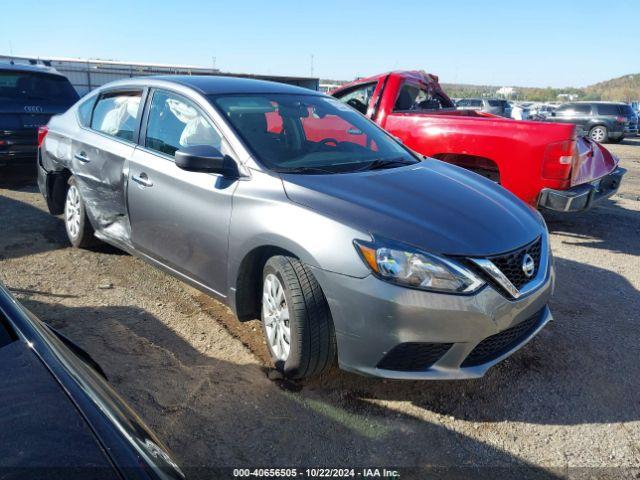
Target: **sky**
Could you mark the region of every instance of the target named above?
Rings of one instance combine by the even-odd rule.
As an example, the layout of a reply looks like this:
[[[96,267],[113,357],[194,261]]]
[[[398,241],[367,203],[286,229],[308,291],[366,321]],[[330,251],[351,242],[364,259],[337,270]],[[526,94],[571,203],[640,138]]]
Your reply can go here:
[[[442,82],[508,86],[579,87],[627,74],[640,72],[640,0],[510,0],[424,0],[420,1],[338,0],[309,1],[277,0],[220,2],[213,0],[150,1],[144,0],[79,1],[69,0],[0,0],[4,4],[0,18],[0,54],[92,58],[216,67],[228,72],[310,76],[346,80],[396,69],[421,69],[438,75]]]

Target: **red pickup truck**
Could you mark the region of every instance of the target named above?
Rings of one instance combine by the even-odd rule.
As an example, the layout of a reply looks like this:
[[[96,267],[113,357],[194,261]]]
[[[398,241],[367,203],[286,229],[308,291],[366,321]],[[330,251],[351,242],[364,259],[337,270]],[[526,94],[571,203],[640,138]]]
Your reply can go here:
[[[355,81],[330,92],[333,96],[355,108],[400,140],[408,147],[420,154],[458,165],[494,180],[532,206],[566,212],[584,210],[616,192],[625,170],[618,166],[619,160],[601,145],[587,138],[578,136],[575,125],[512,120],[477,111],[458,110],[439,85],[437,76],[419,71],[401,71],[383,74]]]

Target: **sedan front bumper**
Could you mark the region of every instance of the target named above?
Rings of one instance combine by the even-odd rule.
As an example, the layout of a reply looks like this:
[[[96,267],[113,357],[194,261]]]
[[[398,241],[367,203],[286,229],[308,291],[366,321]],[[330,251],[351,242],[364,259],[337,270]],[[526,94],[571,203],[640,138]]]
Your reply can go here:
[[[599,179],[589,183],[576,186],[566,190],[542,189],[539,199],[538,207],[561,212],[574,212],[586,210],[605,199],[613,195],[618,191],[622,178],[626,172],[626,169],[619,167],[609,174]]]
[[[509,299],[488,284],[475,294],[466,296],[441,294],[406,288],[385,282],[371,275],[364,278],[356,278],[312,268],[329,302],[336,332],[339,365],[343,369],[370,376],[397,379],[464,379],[481,377],[491,367],[516,351],[537,334],[552,318],[547,303],[553,291],[554,273],[551,263],[544,281],[535,291],[517,300]]]

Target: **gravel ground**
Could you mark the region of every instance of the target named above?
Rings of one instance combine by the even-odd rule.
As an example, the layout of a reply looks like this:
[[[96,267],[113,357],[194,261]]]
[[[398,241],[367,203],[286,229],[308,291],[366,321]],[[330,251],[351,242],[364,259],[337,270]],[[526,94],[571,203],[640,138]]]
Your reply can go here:
[[[106,246],[88,252],[69,248],[61,219],[50,216],[32,180],[20,174],[0,173],[0,278],[30,310],[78,343],[100,363],[114,385],[167,444],[183,467],[218,466],[396,466],[408,473],[411,466],[468,467],[485,476],[600,478],[640,478],[640,137],[611,147],[629,171],[619,194],[596,209],[581,215],[548,217],[558,274],[557,290],[551,306],[555,319],[534,341],[478,381],[403,382],[369,379],[338,371],[300,385],[271,380],[259,323],[238,324],[225,307],[139,260]],[[205,471],[193,471],[193,476],[207,477]]]

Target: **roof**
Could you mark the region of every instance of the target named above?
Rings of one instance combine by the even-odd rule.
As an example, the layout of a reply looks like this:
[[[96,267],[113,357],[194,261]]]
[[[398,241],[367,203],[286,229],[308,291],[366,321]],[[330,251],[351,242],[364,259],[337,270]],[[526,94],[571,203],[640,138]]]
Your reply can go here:
[[[158,76],[144,77],[148,79],[155,79],[175,83],[189,87],[205,95],[217,94],[274,93],[316,95],[322,95],[321,93],[308,89],[277,82],[236,77],[228,76],[204,75],[162,75]]]
[[[0,62],[0,70],[22,71],[25,72],[41,73],[54,75],[63,76],[60,72],[58,72],[55,68],[42,65],[31,65],[15,63],[7,62]]]
[[[353,87],[367,83],[373,83],[377,82],[382,78],[391,75],[399,75],[405,78],[408,78],[418,82],[424,82],[425,80],[438,83],[439,79],[436,75],[430,74],[424,71],[418,70],[395,70],[371,76],[370,77],[358,78],[353,81],[341,85],[330,93],[340,92],[347,90]]]
[[[585,100],[583,101],[579,101],[569,102],[567,103],[576,104],[602,104],[621,105],[627,105],[627,104],[623,102],[607,101],[598,101],[594,100],[594,101]]]

